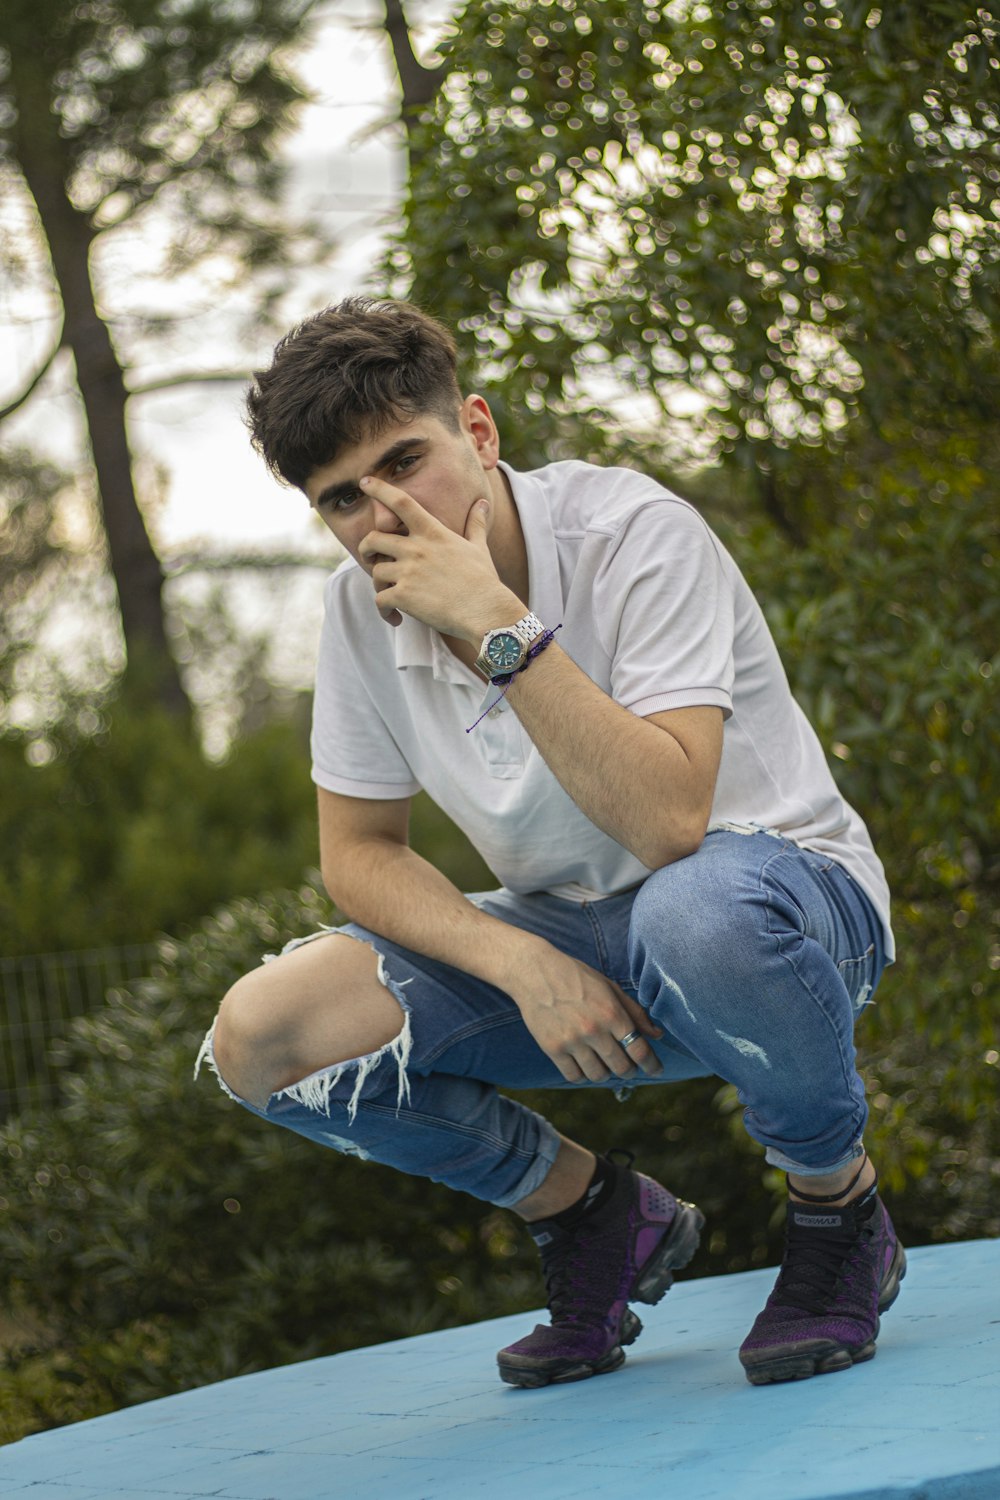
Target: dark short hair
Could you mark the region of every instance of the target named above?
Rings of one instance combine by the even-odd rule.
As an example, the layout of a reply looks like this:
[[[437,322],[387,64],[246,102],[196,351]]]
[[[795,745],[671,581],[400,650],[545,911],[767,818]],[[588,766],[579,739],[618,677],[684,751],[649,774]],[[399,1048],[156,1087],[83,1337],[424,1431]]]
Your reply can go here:
[[[456,344],[447,327],[405,301],[379,300],[358,296],[324,309],[296,327],[277,343],[270,368],[253,373],[245,404],[252,443],[275,476],[301,489],[315,470],[333,461],[342,448],[362,441],[397,421],[405,421],[423,413],[432,413],[457,431],[462,400],[456,376]]]

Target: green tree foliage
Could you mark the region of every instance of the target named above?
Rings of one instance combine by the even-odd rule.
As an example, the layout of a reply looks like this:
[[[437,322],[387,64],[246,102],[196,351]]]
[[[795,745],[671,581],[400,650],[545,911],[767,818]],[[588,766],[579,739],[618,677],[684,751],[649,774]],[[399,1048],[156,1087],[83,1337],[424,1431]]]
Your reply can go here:
[[[148,942],[199,923],[204,913],[238,893],[249,895],[299,882],[318,866],[315,792],[310,779],[304,702],[286,719],[271,716],[252,733],[237,739],[225,761],[207,763],[193,735],[163,712],[119,702],[99,710],[88,697],[43,742],[12,734],[0,738],[0,842],[5,850],[0,880],[0,956]],[[415,845],[464,889],[492,888],[496,881],[468,843],[423,794],[415,799],[410,829]]]
[[[1000,1119],[997,1094],[996,1001],[1000,963],[1000,728],[994,708],[1000,668],[1000,594],[996,580],[1000,519],[995,462],[987,470],[976,460],[983,443],[957,437],[933,449],[897,445],[892,466],[871,465],[866,444],[828,460],[820,473],[854,512],[807,550],[788,549],[771,527],[733,527],[730,540],[764,606],[795,692],[818,730],[844,793],[866,818],[893,890],[898,962],[887,971],[861,1035],[862,1054],[870,1063],[880,1167],[894,1189],[920,1181],[930,1206],[920,1239],[943,1220],[956,1164],[942,1161],[943,1148],[977,1156],[976,1192],[984,1203],[1000,1169],[995,1136]],[[983,1132],[994,1134],[993,1159],[984,1165],[982,1146]],[[937,1110],[951,1121],[936,1129]]]
[[[62,733],[96,723],[93,683],[107,683],[121,654],[113,589],[95,532],[92,504],[76,479],[55,463],[23,448],[11,448],[0,454],[0,734],[17,724],[37,732],[46,724],[62,724]],[[78,623],[85,618],[88,630],[81,632]]]
[[[136,351],[123,349],[120,322],[113,340],[108,311],[141,323],[141,335],[171,327],[172,318],[157,311],[140,320],[109,274],[107,256],[112,244],[128,255],[128,236],[140,229],[161,247],[162,274],[174,276],[197,267],[232,294],[249,273],[284,270],[313,242],[300,225],[293,235],[278,201],[283,172],[274,148],[303,93],[283,64],[289,46],[301,38],[311,0],[190,0],[114,0],[68,5],[61,0],[8,0],[0,13],[0,194],[27,196],[34,208],[42,255],[51,265],[46,291],[63,312],[61,327],[38,371],[0,413],[5,418],[30,399],[61,348],[71,351],[92,459],[101,519],[131,667],[154,688],[160,703],[177,712],[187,706],[171,652],[162,607],[163,574],[138,503],[125,417],[130,392],[125,373]],[[259,277],[258,314],[282,284]]]
[[[994,9],[951,0],[927,8],[818,0],[795,6],[752,0],[712,4],[689,0],[517,0],[508,6],[465,5],[441,46],[448,75],[428,108],[410,182],[407,212],[390,265],[395,285],[464,330],[473,347],[471,367],[517,411],[522,446],[538,462],[568,449],[580,456],[643,452],[643,462],[676,463],[678,453],[729,454],[760,482],[760,496],[787,531],[799,536],[812,509],[829,516],[832,498],[815,492],[801,450],[837,445],[858,422],[877,435],[921,424],[936,437],[958,421],[988,425],[1000,399],[1000,361],[990,315],[1000,293],[1000,24]]]
[[[35,459],[30,453],[20,450],[0,454],[0,704],[16,690],[19,663],[31,650],[45,608],[58,593],[67,560],[67,550],[53,534],[54,504],[69,482],[54,464]]]
[[[177,933],[226,898],[298,881],[318,860],[315,802],[301,727],[278,720],[236,746],[224,764],[207,764],[194,736],[162,710],[113,708],[103,717],[90,706],[88,732],[52,729],[45,745],[50,761],[31,765],[24,752],[32,743],[14,735],[0,738],[0,835],[5,853],[0,881],[0,953],[10,955],[150,941],[165,931]]]

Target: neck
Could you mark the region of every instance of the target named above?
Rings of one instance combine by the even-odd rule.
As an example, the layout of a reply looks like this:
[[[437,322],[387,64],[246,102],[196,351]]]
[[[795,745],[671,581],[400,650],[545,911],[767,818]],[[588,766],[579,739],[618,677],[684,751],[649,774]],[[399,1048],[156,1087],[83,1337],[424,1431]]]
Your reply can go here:
[[[529,576],[527,553],[523,532],[509,482],[501,469],[497,468],[490,472],[490,498],[494,514],[494,522],[490,537],[490,551],[501,581],[528,606]]]

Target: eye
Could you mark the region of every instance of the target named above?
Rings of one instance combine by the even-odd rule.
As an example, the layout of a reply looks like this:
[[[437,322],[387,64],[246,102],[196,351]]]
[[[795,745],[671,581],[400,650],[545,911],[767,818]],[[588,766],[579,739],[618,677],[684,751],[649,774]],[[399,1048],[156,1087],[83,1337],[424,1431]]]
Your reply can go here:
[[[418,459],[420,455],[416,454],[404,455],[393,467],[393,472],[394,476],[407,471]]]
[[[323,501],[319,508],[323,511],[337,513],[350,509],[360,497],[360,491],[345,492]]]

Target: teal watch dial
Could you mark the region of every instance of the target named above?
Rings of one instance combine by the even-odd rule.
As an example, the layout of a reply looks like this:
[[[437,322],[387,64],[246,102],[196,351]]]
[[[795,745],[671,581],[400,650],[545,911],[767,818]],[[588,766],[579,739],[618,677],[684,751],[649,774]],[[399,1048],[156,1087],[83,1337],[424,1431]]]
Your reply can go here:
[[[514,671],[520,666],[524,655],[524,646],[519,637],[512,632],[503,631],[495,634],[487,645],[485,655],[497,674]]]

